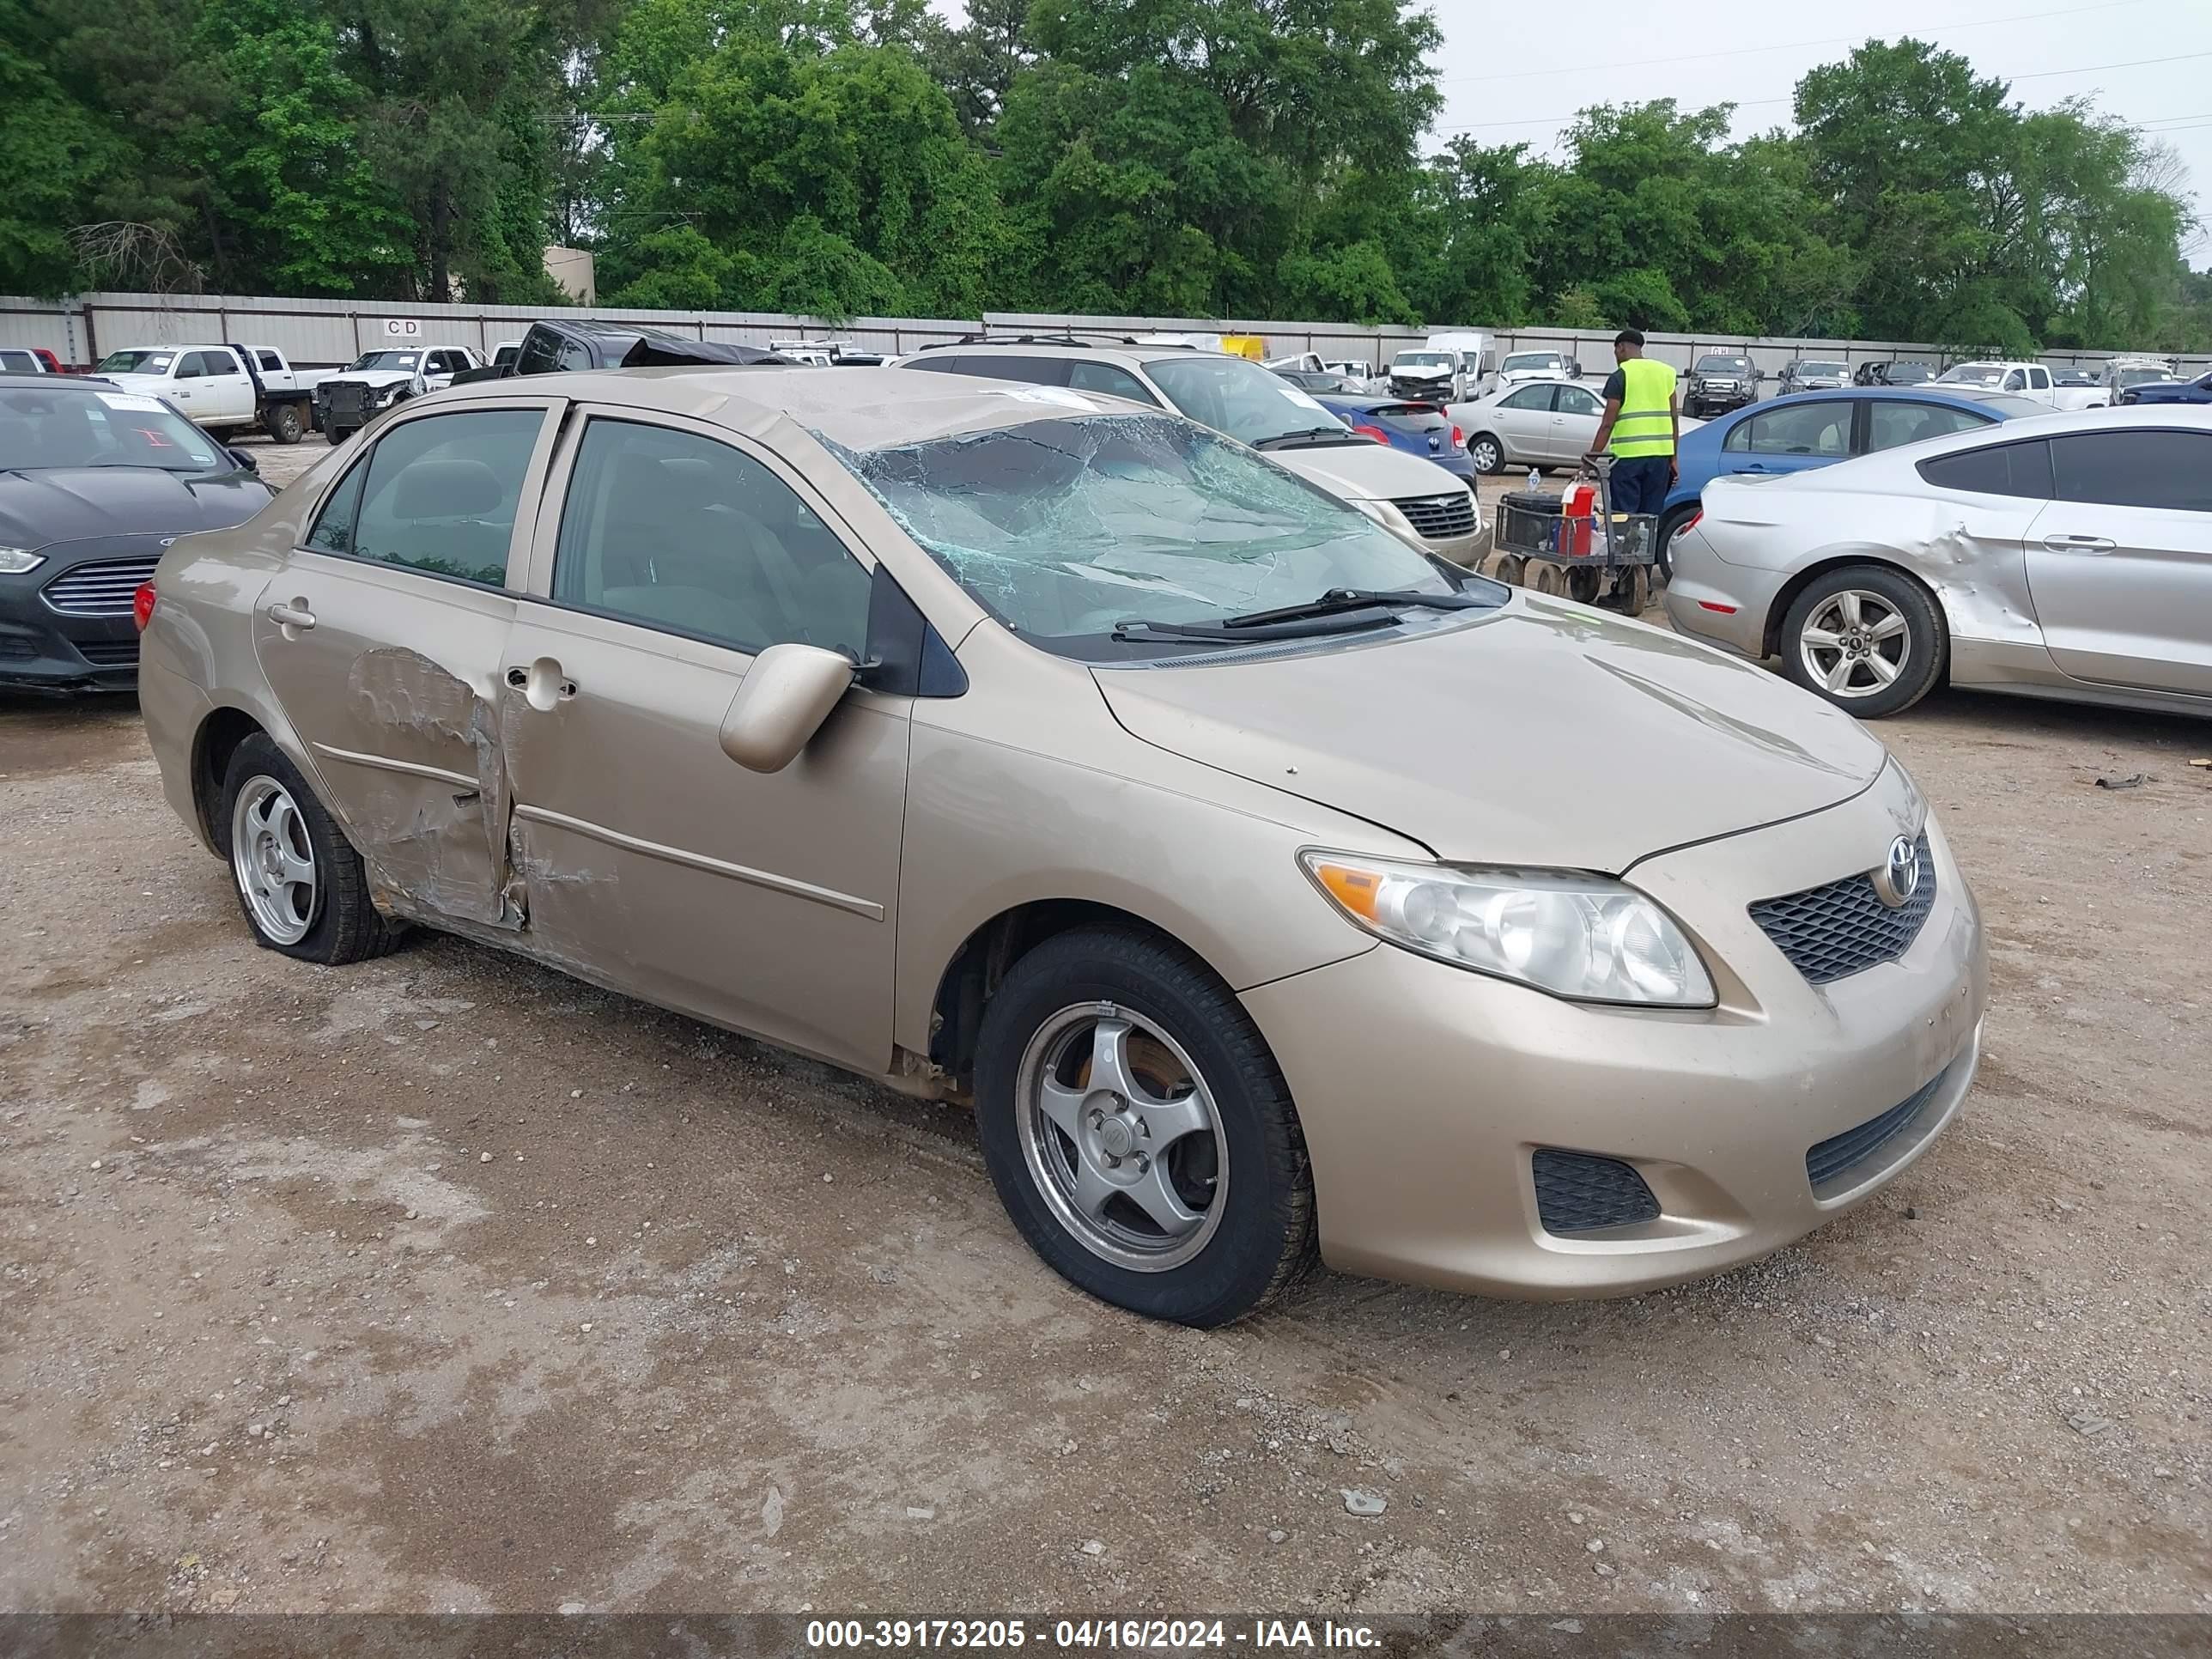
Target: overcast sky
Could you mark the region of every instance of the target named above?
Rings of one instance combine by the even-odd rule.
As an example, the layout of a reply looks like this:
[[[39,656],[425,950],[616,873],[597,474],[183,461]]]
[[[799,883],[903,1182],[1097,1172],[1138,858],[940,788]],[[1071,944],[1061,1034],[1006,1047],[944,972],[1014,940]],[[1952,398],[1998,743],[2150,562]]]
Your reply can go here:
[[[1793,85],[1809,67],[1840,58],[1863,40],[1912,34],[1969,57],[1978,72],[2008,79],[2015,100],[2034,108],[2087,96],[2102,109],[2161,136],[2183,161],[2199,218],[2212,219],[2212,0],[1853,0],[1832,7],[1752,0],[1589,0],[1555,11],[1539,0],[1431,0],[1445,39],[1437,65],[1445,103],[1433,137],[1468,131],[1487,143],[1522,142],[1555,155],[1565,118],[1586,104],[1673,95],[1687,106],[1734,101],[1738,137],[1788,123]],[[2212,237],[2199,230],[2187,249],[2193,264],[2212,263]],[[963,0],[933,0],[936,10],[956,20],[964,14]]]
[[[1437,0],[1433,9],[1446,38],[1437,64],[1444,103],[1437,136],[1467,131],[1486,143],[1523,142],[1556,155],[1562,120],[1586,104],[1671,95],[1687,106],[1734,101],[1737,137],[1789,123],[1792,87],[1809,67],[1843,58],[1859,41],[1910,34],[1969,57],[1978,72],[2009,81],[2014,100],[2039,108],[2077,97],[2159,135],[2185,162],[2200,217],[2212,217],[2212,0],[1859,0],[1831,8],[1753,0],[1596,0],[1556,12],[1541,4]],[[2192,264],[2212,260],[2212,240],[2200,231],[2190,250]]]

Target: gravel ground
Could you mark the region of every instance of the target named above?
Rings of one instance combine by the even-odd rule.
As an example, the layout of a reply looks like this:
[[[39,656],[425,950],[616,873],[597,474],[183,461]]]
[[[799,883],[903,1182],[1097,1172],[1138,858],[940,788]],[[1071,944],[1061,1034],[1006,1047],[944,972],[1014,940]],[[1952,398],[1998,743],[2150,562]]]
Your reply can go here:
[[[1322,1275],[1267,1315],[1213,1334],[1146,1325],[1069,1291],[1036,1263],[1000,1215],[965,1120],[458,941],[430,936],[363,967],[315,970],[253,947],[222,871],[169,815],[131,704],[0,702],[0,1608],[550,1609],[1223,1610],[2210,1609],[2207,1077],[2212,1075],[2212,726],[1950,695],[1882,729],[1939,805],[1992,929],[1996,992],[1981,1080],[1954,1132],[1873,1205],[1761,1265],[1684,1290],[1607,1304],[1518,1306]],[[260,450],[272,473],[322,449]]]

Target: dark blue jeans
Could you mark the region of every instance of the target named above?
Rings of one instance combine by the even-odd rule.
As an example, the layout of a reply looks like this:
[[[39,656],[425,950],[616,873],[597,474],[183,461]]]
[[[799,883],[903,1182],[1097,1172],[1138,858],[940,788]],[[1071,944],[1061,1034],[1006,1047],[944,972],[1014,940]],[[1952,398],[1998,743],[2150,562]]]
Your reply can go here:
[[[1671,456],[1644,456],[1616,459],[1611,471],[1609,483],[1612,510],[1615,513],[1658,514],[1671,488]]]

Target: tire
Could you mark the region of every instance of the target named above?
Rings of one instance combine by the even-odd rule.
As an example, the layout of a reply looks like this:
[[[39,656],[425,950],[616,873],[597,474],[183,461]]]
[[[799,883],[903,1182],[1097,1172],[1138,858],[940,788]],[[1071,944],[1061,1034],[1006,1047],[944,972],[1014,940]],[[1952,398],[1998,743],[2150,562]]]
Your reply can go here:
[[[234,890],[258,942],[264,947],[306,961],[326,964],[356,962],[390,952],[404,935],[404,927],[380,915],[370,902],[362,861],[294,765],[266,735],[256,732],[238,744],[226,772],[216,826],[220,849],[232,867]]]
[[[1287,1086],[1264,1041],[1229,988],[1188,950],[1139,932],[1097,927],[1056,936],[1018,961],[984,1012],[975,1073],[976,1116],[984,1159],[1009,1216],[1036,1253],[1074,1286],[1142,1316],[1206,1328],[1236,1321],[1281,1292],[1309,1271],[1316,1255],[1314,1194],[1304,1143]],[[1102,1055],[1119,1058],[1125,1091],[1094,1081]]]
[[[1641,564],[1621,567],[1614,574],[1613,599],[1622,614],[1630,617],[1638,617],[1646,607],[1650,598],[1649,568]]]
[[[1495,573],[1495,579],[1510,586],[1521,586],[1524,582],[1528,561],[1524,556],[1508,554],[1498,560]]]
[[[1493,476],[1503,471],[1507,464],[1502,441],[1490,433],[1479,433],[1469,441],[1468,452],[1477,472],[1487,476]]]
[[[1797,684],[1860,719],[1877,719],[1899,714],[1917,703],[1941,680],[1948,659],[1948,637],[1942,617],[1924,589],[1902,573],[1884,566],[1861,563],[1823,573],[1796,597],[1785,615],[1778,641],[1786,674]]]
[[[1581,605],[1594,605],[1599,597],[1603,573],[1584,563],[1570,568],[1565,572],[1566,596]]]
[[[279,446],[289,446],[300,442],[305,426],[300,405],[291,402],[280,402],[270,405],[264,416],[264,426],[270,437]]]
[[[343,443],[358,428],[332,425],[326,428],[325,435],[329,445],[334,447]]]
[[[1655,532],[1656,575],[1660,581],[1671,581],[1671,541],[1685,524],[1700,510],[1693,504],[1679,507],[1662,519]]]
[[[1565,574],[1558,565],[1544,560],[1530,560],[1528,566],[1529,574],[1527,586],[1536,592],[1554,597],[1563,595],[1565,589]]]

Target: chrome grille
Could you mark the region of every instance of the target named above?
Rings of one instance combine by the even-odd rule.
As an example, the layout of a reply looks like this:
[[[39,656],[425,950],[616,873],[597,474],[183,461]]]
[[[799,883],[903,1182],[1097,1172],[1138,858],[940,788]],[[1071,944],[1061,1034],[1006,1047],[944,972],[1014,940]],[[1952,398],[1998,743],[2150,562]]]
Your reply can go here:
[[[1748,908],[1753,919],[1812,985],[1826,984],[1902,956],[1914,941],[1933,908],[1937,884],[1929,842],[1923,833],[1917,842],[1922,872],[1921,883],[1906,905],[1893,909],[1881,901],[1869,874],[1862,873],[1793,895],[1758,902]]]
[[[1418,535],[1427,540],[1451,539],[1473,534],[1476,527],[1476,510],[1473,494],[1464,489],[1443,495],[1395,500],[1392,504],[1407,517]]]
[[[126,617],[131,615],[136,588],[153,577],[159,560],[158,556],[94,562],[80,564],[54,578],[43,590],[48,605],[59,613],[76,617]]]

